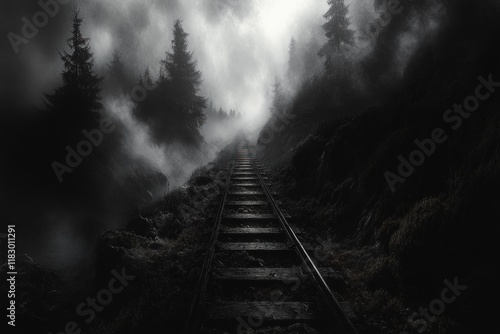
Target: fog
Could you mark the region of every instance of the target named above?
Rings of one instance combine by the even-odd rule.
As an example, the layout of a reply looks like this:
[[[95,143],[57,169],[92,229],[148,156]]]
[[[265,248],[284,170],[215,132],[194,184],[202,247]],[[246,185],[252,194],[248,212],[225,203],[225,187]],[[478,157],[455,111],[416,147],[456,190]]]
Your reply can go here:
[[[268,118],[272,94],[272,84],[277,76],[291,97],[295,88],[288,84],[287,77],[290,39],[296,39],[299,57],[307,63],[307,77],[313,76],[322,70],[324,60],[317,56],[318,49],[327,41],[322,28],[324,14],[328,9],[327,0],[250,0],[246,1],[228,0],[201,1],[197,0],[88,0],[77,2],[83,20],[83,35],[89,38],[97,73],[104,77],[114,52],[119,54],[129,74],[136,79],[148,67],[155,79],[160,73],[160,62],[170,49],[173,23],[179,18],[189,36],[189,47],[203,76],[200,94],[212,102],[216,108],[233,109],[243,114],[237,121],[206,125],[201,131],[205,141],[201,149],[193,151],[179,144],[162,145],[153,142],[147,126],[138,122],[133,116],[134,103],[128,94],[117,97],[103,94],[103,115],[111,117],[123,133],[120,150],[109,153],[109,160],[104,169],[112,176],[100,185],[99,195],[79,202],[77,209],[73,210],[57,199],[44,195],[43,186],[26,201],[41,209],[19,215],[15,218],[28,226],[44,233],[31,246],[44,248],[39,254],[49,253],[53,263],[66,264],[86,255],[88,241],[82,234],[96,235],[96,231],[121,225],[127,220],[126,211],[154,199],[183,184],[195,169],[211,161],[222,148],[242,129],[255,139]],[[14,51],[8,39],[4,38],[0,54],[4,61],[0,68],[2,77],[10,79],[2,81],[0,97],[5,108],[2,112],[8,145],[23,132],[21,128],[9,128],[10,119],[28,119],[33,117],[32,105],[40,108],[42,93],[50,93],[61,84],[60,74],[63,68],[59,52],[66,49],[66,40],[71,36],[71,11],[73,2],[60,6],[60,11],[26,44],[20,45],[18,54]],[[380,15],[373,11],[373,1],[352,0],[349,7],[352,29],[356,30],[359,43],[350,51],[349,58],[360,59],[369,54],[373,45],[363,34],[368,24]],[[405,65],[416,46],[436,25],[431,16],[415,17],[413,26],[400,36],[399,76],[404,72]],[[35,0],[20,2],[9,0],[1,17],[0,26],[5,37],[10,32],[20,33],[24,17],[30,18],[41,9]],[[32,145],[19,138],[19,153]],[[150,182],[138,191],[136,187],[145,179]],[[10,106],[18,108],[15,115],[9,114]]]
[[[110,1],[88,0],[77,2],[83,17],[83,34],[90,39],[98,72],[103,73],[114,51],[118,51],[129,70],[137,76],[148,66],[154,74],[159,72],[160,62],[170,47],[173,23],[177,19],[182,19],[185,30],[190,34],[189,42],[204,79],[201,94],[213,100],[214,104],[225,109],[233,108],[243,113],[248,120],[266,116],[270,87],[276,75],[283,77],[286,72],[289,42],[292,36],[298,41],[305,43],[314,38],[323,39],[321,25],[324,21],[322,16],[329,6],[324,0],[308,1],[253,0],[249,1],[223,0],[206,1],[188,0],[122,0]],[[11,46],[5,48],[3,52],[15,61],[18,81],[17,87],[23,86],[22,97],[29,95],[30,103],[39,104],[40,92],[59,86],[59,75],[62,65],[57,52],[65,47],[65,40],[70,36],[71,22],[68,13],[71,9],[71,4],[61,6],[61,12],[50,21],[28,45],[21,45],[19,54],[14,57]],[[15,11],[7,21],[6,28],[16,33],[22,27],[21,16],[30,17],[40,9],[33,0],[32,5]]]

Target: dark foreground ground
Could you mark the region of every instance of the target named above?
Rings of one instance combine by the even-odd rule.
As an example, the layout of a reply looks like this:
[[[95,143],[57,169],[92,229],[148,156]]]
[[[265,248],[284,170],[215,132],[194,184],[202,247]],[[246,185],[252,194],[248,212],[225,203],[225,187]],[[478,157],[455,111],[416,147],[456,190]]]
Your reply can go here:
[[[196,282],[197,277],[213,222],[209,217],[214,214],[215,207],[211,203],[217,202],[219,193],[227,176],[227,167],[234,147],[230,146],[221,152],[216,161],[196,171],[186,185],[157,202],[142,208],[123,229],[107,231],[100,236],[90,265],[67,279],[67,273],[55,273],[37,264],[27,255],[18,258],[19,275],[17,302],[17,329],[22,333],[60,333],[66,328],[82,329],[82,333],[140,333],[154,331],[180,333]],[[347,233],[335,223],[338,219],[338,207],[333,206],[330,196],[336,192],[325,189],[315,194],[305,192],[301,195],[294,164],[290,163],[269,171],[272,183],[280,195],[284,210],[292,215],[294,226],[305,231],[304,240],[320,246],[323,256],[320,261],[322,267],[330,266],[343,276],[348,285],[336,294],[342,300],[348,301],[358,317],[362,333],[483,333],[473,329],[478,318],[477,302],[488,298],[477,293],[486,287],[474,286],[478,280],[490,277],[487,272],[475,272],[470,268],[465,267],[462,274],[443,276],[441,280],[420,280],[419,276],[405,277],[404,266],[409,265],[395,254],[385,250],[364,233]],[[256,333],[316,333],[305,324],[288,328],[273,328],[271,332],[261,331]],[[420,209],[416,208],[414,223],[430,214],[436,203],[422,202]],[[221,263],[225,261],[252,263],[258,260],[243,252],[230,259],[223,256],[215,259]],[[429,256],[409,253],[411,257]],[[383,232],[373,229],[377,236]],[[5,274],[5,264],[0,270]],[[6,288],[4,280],[2,289]]]

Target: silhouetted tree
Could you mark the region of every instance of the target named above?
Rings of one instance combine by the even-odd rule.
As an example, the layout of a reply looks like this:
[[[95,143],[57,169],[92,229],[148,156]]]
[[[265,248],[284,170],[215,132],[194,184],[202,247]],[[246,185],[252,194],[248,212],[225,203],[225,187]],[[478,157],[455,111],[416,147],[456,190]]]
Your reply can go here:
[[[386,5],[387,1],[388,0],[375,0],[374,3],[374,8],[377,9],[378,9],[384,5]]]
[[[289,49],[289,54],[288,71],[287,75],[289,80],[292,85],[296,84],[301,74],[301,67],[300,69],[301,62],[298,53],[297,49],[296,40],[292,37],[290,42]]]
[[[224,109],[220,108],[218,114],[220,119],[225,119],[227,116],[226,112],[222,110]]]
[[[113,78],[120,79],[124,77],[125,71],[125,67],[122,61],[120,56],[117,51],[114,51],[112,57],[113,57],[110,63],[107,65],[108,69],[109,76]]]
[[[164,66],[167,76],[167,80],[170,81],[173,92],[172,96],[175,100],[174,107],[187,121],[188,128],[193,132],[197,132],[200,127],[205,123],[205,117],[203,111],[206,107],[206,99],[198,95],[199,89],[202,82],[201,76],[201,72],[196,69],[196,63],[193,59],[193,53],[188,51],[188,44],[187,39],[188,35],[183,28],[180,20],[177,20],[174,25],[172,45],[172,52],[167,52],[166,58],[162,63]]]
[[[154,139],[158,142],[170,142],[179,140],[187,143],[194,144],[200,143],[202,138],[199,130],[206,120],[205,111],[207,107],[206,99],[198,95],[201,82],[201,73],[196,68],[196,63],[193,59],[193,53],[188,51],[187,34],[182,27],[181,22],[177,20],[174,26],[172,43],[172,51],[167,51],[166,57],[161,63],[162,67],[157,81],[153,81],[148,68],[140,78],[139,83],[146,95],[143,100],[138,102],[138,106],[134,111],[136,117],[150,127]]]
[[[44,94],[44,104],[46,109],[55,113],[66,121],[78,127],[83,127],[98,117],[94,115],[88,116],[92,112],[96,112],[103,108],[100,99],[100,86],[102,79],[93,73],[94,61],[89,42],[89,40],[83,37],[81,31],[82,18],[80,18],[78,9],[75,7],[73,11],[73,22],[72,37],[68,39],[68,46],[71,51],[60,53],[64,66],[64,70],[62,73],[63,86],[55,90],[54,94]]]
[[[350,28],[349,30],[350,20],[347,16],[348,14],[348,7],[345,5],[344,0],[328,0],[330,8],[324,16],[327,21],[323,26],[323,28],[328,39],[327,43],[320,49],[319,54],[322,57],[326,57],[325,66],[328,70],[332,69],[334,59],[340,59],[343,53],[341,48],[347,45],[352,46],[354,42],[354,32]]]
[[[142,78],[141,86],[146,87],[144,88],[149,89],[154,86],[154,82],[151,76],[150,70],[148,66],[144,71]]]
[[[113,52],[111,63],[107,64],[108,72],[106,79],[107,84],[107,88],[113,93],[123,93],[127,90],[128,86],[128,78],[125,67],[124,63],[122,61],[120,56],[117,51]]]
[[[285,106],[285,99],[281,83],[278,78],[277,76],[273,85],[273,99],[271,108],[271,112],[274,113],[282,113]]]
[[[81,159],[78,145],[87,138],[82,131],[92,131],[99,127],[100,116],[99,112],[102,108],[100,96],[102,79],[94,73],[94,61],[89,39],[83,37],[81,32],[82,20],[78,9],[74,6],[72,20],[72,36],[67,40],[68,50],[59,53],[64,66],[62,73],[62,86],[58,88],[51,94],[44,94],[42,99],[44,106],[41,129],[43,129],[43,134],[38,137],[45,142],[48,149],[44,153],[51,162],[51,166],[60,181],[69,179],[63,183],[65,188],[74,190],[78,187],[79,191],[88,190],[99,162],[104,160],[102,153],[107,145],[113,143],[110,139],[115,137],[108,135],[105,143],[97,148],[93,148],[85,159]],[[74,171],[66,165],[71,150],[76,150],[78,157],[73,153],[73,157],[76,161],[80,160],[82,165],[78,167],[78,173],[72,174],[71,179],[66,175]],[[89,152],[88,147],[83,150]]]
[[[211,100],[206,110],[206,116],[211,119],[216,117],[217,116],[217,112],[213,104],[213,100],[212,102]]]

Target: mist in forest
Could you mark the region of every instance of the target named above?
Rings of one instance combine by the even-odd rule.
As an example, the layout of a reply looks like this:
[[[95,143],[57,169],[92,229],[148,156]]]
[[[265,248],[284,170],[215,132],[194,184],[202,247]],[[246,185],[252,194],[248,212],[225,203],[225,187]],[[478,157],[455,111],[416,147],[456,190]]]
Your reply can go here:
[[[328,6],[322,1],[313,2],[289,1],[285,7],[280,1],[214,1],[208,2],[186,1],[98,1],[90,0],[64,4],[54,1],[27,1],[21,2],[9,1],[1,25],[5,36],[15,34],[17,39],[3,38],[1,75],[11,80],[2,82],[1,99],[5,107],[1,113],[5,149],[17,162],[3,166],[5,179],[4,195],[12,209],[7,214],[8,220],[19,225],[26,237],[19,246],[45,264],[64,267],[86,259],[97,234],[107,228],[116,228],[125,223],[131,212],[181,186],[196,168],[208,163],[242,128],[257,132],[267,119],[272,98],[272,87],[275,77],[285,79],[288,68],[290,40],[294,38],[302,54],[308,57],[314,71],[321,69],[321,61],[316,53],[324,39],[321,27],[322,15]],[[144,108],[154,117],[155,111],[167,107],[154,99],[154,89],[166,74],[162,63],[172,48],[175,22],[180,22],[187,35],[187,51],[191,53],[194,66],[200,74],[197,96],[206,100],[204,109],[211,105],[225,116],[208,117],[190,138],[159,138],[161,130],[152,130],[153,118],[141,119]],[[90,48],[96,85],[101,88],[99,95],[101,107],[96,118],[78,118],[71,101],[62,103],[57,117],[46,111],[47,96],[54,98],[48,103],[53,109],[59,93],[63,94],[65,65],[60,56],[72,52],[67,41],[72,35],[75,8],[79,12],[81,35]],[[76,168],[68,172],[63,170],[68,153],[67,147],[75,150],[84,137],[81,130],[92,132],[104,118],[109,121],[111,132],[103,135],[102,144]],[[43,11],[49,13],[47,23],[35,28],[32,36],[25,36],[37,14]],[[120,82],[112,81],[112,65],[117,58],[122,68]],[[148,104],[136,96],[139,88],[146,93]],[[146,70],[152,85],[144,85]],[[28,205],[32,210],[23,210]]]
[[[89,0],[64,4],[54,1],[9,1],[1,25],[4,35],[12,37],[3,39],[1,75],[10,80],[2,82],[1,92],[4,151],[14,158],[4,168],[6,202],[13,202],[8,217],[37,237],[20,246],[40,254],[50,253],[52,265],[72,263],[77,258],[85,259],[95,236],[104,229],[122,226],[131,212],[182,185],[195,169],[207,163],[242,130],[255,139],[275,108],[275,104],[290,105],[301,87],[323,76],[325,59],[317,55],[327,40],[323,27],[329,6],[327,1],[231,0],[206,1],[144,0],[103,1]],[[65,94],[64,74],[68,66],[60,57],[71,53],[67,39],[72,37],[75,9],[81,22],[82,43],[87,43],[92,61],[92,95],[99,100],[97,117],[75,116],[85,103],[79,105],[70,98],[57,102]],[[349,26],[355,33],[355,43],[344,55],[352,64],[370,57],[377,38],[377,28],[385,24],[380,18],[387,10],[376,11],[371,1],[353,1],[348,7]],[[416,13],[412,25],[397,37],[396,50],[398,63],[397,70],[383,74],[387,81],[397,80],[403,72],[412,52],[437,26],[431,7],[426,14]],[[181,29],[178,36],[185,34],[184,61],[192,67],[190,78],[193,89],[185,98],[196,100],[196,110],[176,110],[179,85],[172,78],[168,65],[173,49],[177,23]],[[90,132],[104,120],[109,121],[110,133],[105,135],[97,150],[77,168],[64,168],[64,159],[68,157],[68,147],[75,149],[82,139],[82,130]],[[46,24],[41,24],[27,39],[24,35],[41,10],[49,13]],[[362,88],[367,85],[367,77],[355,72],[350,77],[351,84]],[[59,108],[58,114],[46,111]],[[173,55],[170,66],[176,67]],[[22,210],[29,205],[33,210]]]

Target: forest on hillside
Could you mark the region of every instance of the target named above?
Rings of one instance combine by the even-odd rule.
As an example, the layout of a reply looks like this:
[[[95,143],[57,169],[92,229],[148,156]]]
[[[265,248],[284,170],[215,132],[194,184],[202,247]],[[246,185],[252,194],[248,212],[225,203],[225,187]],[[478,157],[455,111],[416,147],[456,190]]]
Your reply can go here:
[[[159,73],[152,73],[149,67],[136,72],[135,68],[128,67],[120,50],[115,50],[102,67],[96,67],[94,53],[101,51],[93,46],[94,41],[83,33],[89,29],[80,8],[75,4],[64,8],[68,13],[67,18],[62,24],[66,41],[51,52],[58,55],[59,79],[53,90],[47,87],[38,93],[33,103],[10,99],[5,99],[5,111],[2,115],[2,151],[15,162],[2,166],[3,176],[12,175],[5,180],[5,201],[11,204],[13,209],[6,213],[10,222],[20,222],[20,227],[29,240],[25,246],[31,251],[45,248],[45,238],[51,238],[52,229],[65,219],[69,220],[68,233],[79,242],[84,257],[97,234],[110,227],[119,225],[142,206],[154,201],[186,181],[196,167],[212,160],[217,150],[228,141],[228,135],[217,137],[217,130],[223,127],[235,127],[240,121],[234,110],[226,113],[221,108],[216,118],[206,99],[198,93],[204,78],[196,63],[196,57],[189,47],[189,36],[179,19],[173,23],[171,40],[165,40],[165,45],[170,45],[158,63]],[[9,40],[18,50],[23,48],[22,40],[14,39]],[[59,266],[60,260],[52,260],[51,265]],[[25,206],[32,206],[34,210],[23,211]],[[43,238],[34,238],[40,232]]]
[[[454,333],[487,333],[496,309],[492,304],[500,292],[493,284],[500,274],[494,263],[498,248],[495,241],[500,213],[496,204],[500,199],[496,190],[500,184],[499,116],[500,56],[496,41],[500,28],[498,21],[500,9],[497,1],[376,1],[375,6],[381,14],[378,21],[367,21],[368,33],[359,35],[350,29],[347,3],[331,0],[323,28],[330,41],[319,51],[324,60],[324,72],[302,82],[294,95],[275,99],[276,113],[260,133],[258,144],[260,154],[278,170],[275,176],[292,200],[303,226],[314,226],[321,234],[326,229],[338,254],[332,261],[332,265],[347,265],[356,284],[352,291],[359,311],[374,316],[373,322],[399,327],[407,332]],[[424,309],[443,289],[444,280],[454,280],[469,288],[460,301],[447,306],[443,316],[425,315]],[[410,321],[399,323],[395,318],[402,316]]]
[[[16,227],[18,280],[16,301],[18,330],[23,333],[68,332],[109,334],[182,331],[205,263],[213,235],[227,200],[230,215],[257,216],[271,206],[257,195],[274,196],[306,244],[319,244],[326,255],[319,265],[332,271],[342,287],[335,294],[350,307],[360,334],[407,334],[411,333],[460,334],[491,333],[498,308],[500,270],[496,264],[500,194],[500,47],[500,2],[496,0],[288,0],[189,0],[31,1],[10,0],[0,20],[5,46],[1,48],[0,147],[4,160],[0,168],[4,224],[0,236],[2,246],[7,225]],[[265,261],[257,255],[241,251],[211,257],[218,268],[227,269],[230,261],[257,271],[288,264],[282,259]],[[233,317],[237,334],[319,334],[309,322],[242,329],[240,319]],[[241,164],[240,186],[253,188],[242,201],[229,199],[231,176],[238,156]],[[215,288],[231,287],[239,303],[255,296],[260,303],[271,288],[238,289],[225,283]],[[109,289],[111,280],[124,286],[102,309],[91,305]],[[306,282],[297,296],[315,302]],[[6,252],[0,253],[0,273],[8,275]],[[269,226],[267,220],[256,228],[259,241]],[[256,180],[271,187],[271,191],[255,192]],[[245,174],[251,169],[266,172],[266,178]],[[8,291],[10,284],[4,279],[0,289]],[[236,228],[250,228],[250,223],[241,222]],[[278,216],[274,206],[269,216]],[[249,208],[236,207],[244,201]]]

